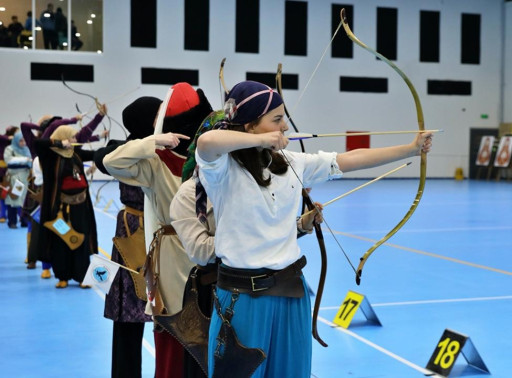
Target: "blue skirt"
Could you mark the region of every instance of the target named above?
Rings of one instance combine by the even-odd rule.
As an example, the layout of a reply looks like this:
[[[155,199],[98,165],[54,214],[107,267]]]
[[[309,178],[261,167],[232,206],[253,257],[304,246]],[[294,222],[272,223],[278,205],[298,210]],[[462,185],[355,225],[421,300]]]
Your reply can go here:
[[[280,377],[309,378],[311,374],[312,342],[311,327],[311,303],[304,277],[302,277],[305,295],[301,298],[296,298],[269,296],[252,297],[248,294],[240,294],[234,306],[234,315],[231,322],[240,342],[247,347],[262,349],[266,355],[265,359],[252,376],[256,378],[271,377]],[[214,354],[217,343],[216,339],[222,323],[214,307],[209,330],[208,357],[209,378],[213,377],[214,363]],[[216,291],[223,314],[231,302],[232,292],[217,287]]]

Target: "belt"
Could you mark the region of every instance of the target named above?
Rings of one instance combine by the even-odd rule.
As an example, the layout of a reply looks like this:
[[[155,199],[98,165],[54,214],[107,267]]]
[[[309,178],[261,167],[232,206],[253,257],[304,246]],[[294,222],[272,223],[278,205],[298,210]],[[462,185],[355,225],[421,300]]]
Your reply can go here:
[[[160,227],[160,229],[163,235],[176,235],[176,232],[172,225],[164,225]]]
[[[86,190],[83,190],[83,191],[76,194],[70,195],[61,192],[60,196],[61,202],[71,205],[74,205],[82,203],[86,200],[87,196]]]
[[[263,271],[259,270],[237,269],[219,265],[217,287],[234,292],[247,293],[254,296],[268,295],[273,296],[300,297],[304,296],[304,291],[302,279],[302,269],[307,263],[305,255],[301,258],[282,270],[275,271],[273,270]]]

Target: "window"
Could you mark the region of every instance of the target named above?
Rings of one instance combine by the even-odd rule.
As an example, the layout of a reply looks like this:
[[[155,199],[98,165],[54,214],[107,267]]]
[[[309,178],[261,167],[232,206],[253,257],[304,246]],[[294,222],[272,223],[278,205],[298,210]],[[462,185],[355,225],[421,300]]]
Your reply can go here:
[[[103,52],[103,0],[0,0],[0,47],[73,51],[86,51]]]

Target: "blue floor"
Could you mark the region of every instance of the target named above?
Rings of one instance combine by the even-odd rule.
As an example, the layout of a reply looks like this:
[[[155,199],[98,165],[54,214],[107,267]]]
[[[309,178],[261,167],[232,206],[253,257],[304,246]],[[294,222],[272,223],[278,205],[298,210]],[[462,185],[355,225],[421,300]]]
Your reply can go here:
[[[324,213],[327,223],[323,227],[328,253],[328,273],[318,324],[319,334],[329,346],[325,348],[314,342],[312,376],[320,378],[337,377],[420,377],[430,373],[425,368],[446,328],[468,336],[493,377],[508,378],[512,376],[512,329],[507,316],[512,313],[512,182],[428,180],[420,206],[410,220],[390,241],[376,250],[366,263],[360,287],[355,284],[355,274],[338,246],[338,241],[355,267],[359,263],[359,257],[398,222],[409,208],[416,192],[417,180],[390,179],[374,184],[326,207]],[[65,290],[55,290],[56,279],[42,280],[39,262],[37,270],[27,270],[24,261],[26,246],[26,229],[9,230],[6,224],[0,224],[0,266],[2,270],[0,290],[0,377],[110,377],[112,322],[103,318],[104,298],[98,291],[80,289],[73,283]],[[100,182],[92,185],[101,251],[110,254],[119,201],[116,183],[107,184],[96,197]],[[349,290],[363,294],[383,326],[369,324],[360,308],[347,329],[335,326],[333,320]],[[315,292],[320,268],[318,248],[314,236],[306,236],[299,241],[308,259],[305,275]],[[315,201],[324,202],[361,184],[363,180],[341,180],[316,187],[311,194]],[[154,346],[151,327],[147,324],[143,352],[143,377],[152,377],[154,372]],[[451,376],[477,377],[485,374],[470,367],[461,353],[453,364]]]

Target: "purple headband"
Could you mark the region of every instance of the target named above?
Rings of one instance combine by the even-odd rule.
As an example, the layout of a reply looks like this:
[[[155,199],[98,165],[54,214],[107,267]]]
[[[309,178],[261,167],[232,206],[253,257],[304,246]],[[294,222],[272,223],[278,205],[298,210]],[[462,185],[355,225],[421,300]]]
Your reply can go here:
[[[279,106],[283,103],[281,96],[270,87],[261,83],[253,81],[245,81],[235,85],[226,97],[226,101],[224,107],[225,118],[230,122],[238,124],[245,124],[254,121],[265,114]]]

